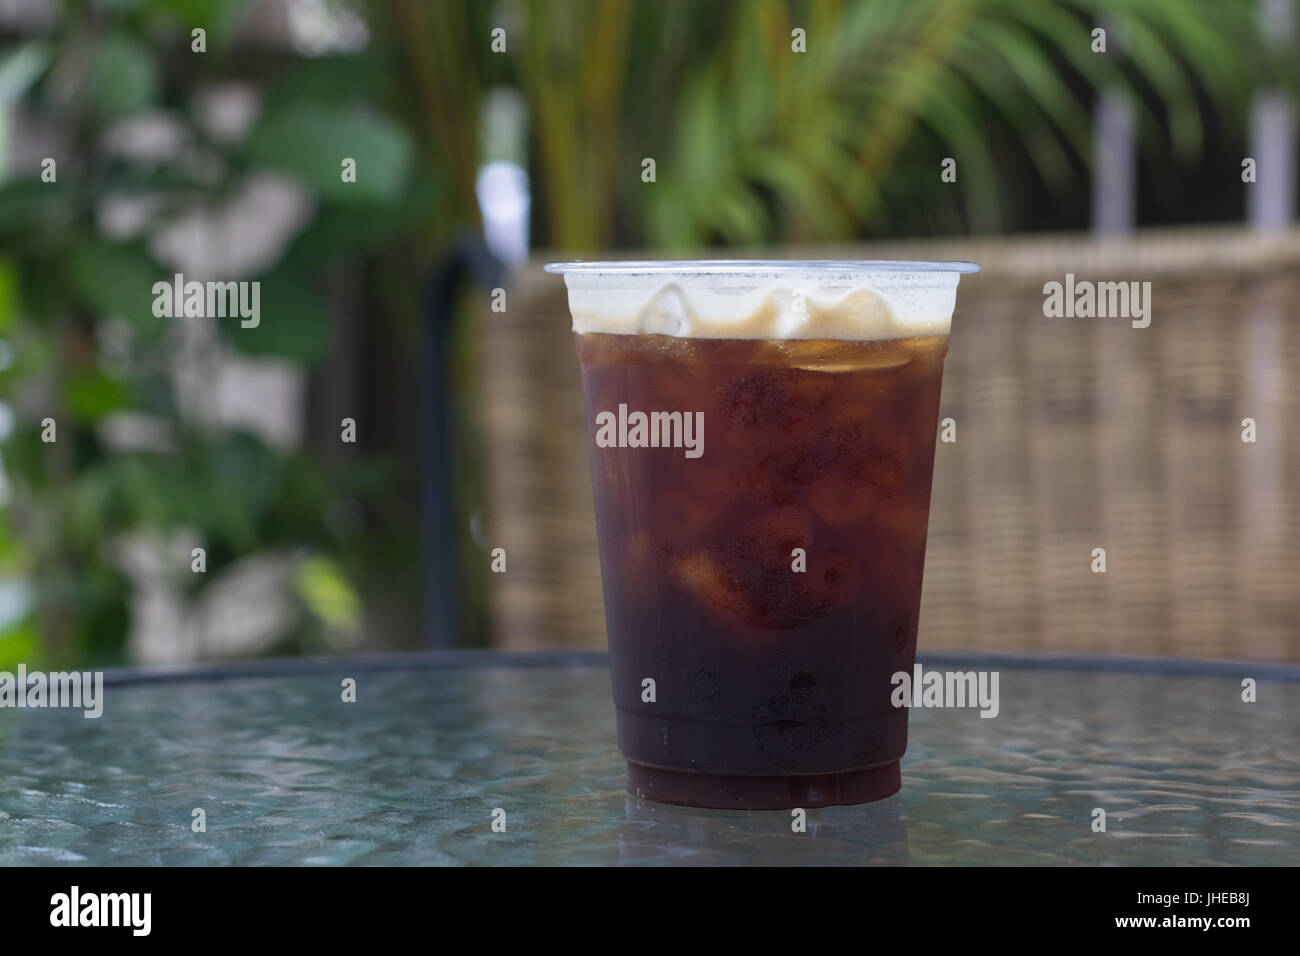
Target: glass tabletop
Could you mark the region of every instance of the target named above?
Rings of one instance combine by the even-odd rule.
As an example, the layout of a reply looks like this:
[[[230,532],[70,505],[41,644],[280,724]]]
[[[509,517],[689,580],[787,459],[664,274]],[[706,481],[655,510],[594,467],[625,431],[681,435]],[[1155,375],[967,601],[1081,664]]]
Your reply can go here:
[[[806,832],[795,832],[790,811],[718,811],[654,804],[625,793],[625,766],[617,750],[607,665],[602,655],[445,653],[394,658],[274,662],[199,674],[161,675],[127,671],[107,675],[103,717],[84,720],[80,711],[0,709],[0,864],[218,865],[223,864],[1110,864],[1300,864],[1300,669],[1252,666],[922,657],[925,663],[1000,670],[1002,713],[985,720],[974,710],[914,710],[900,794],[875,804],[807,810]],[[1241,701],[1241,680],[1258,679],[1258,702]],[[356,679],[356,702],[343,703],[341,684]],[[1106,810],[1106,832],[1092,832],[1093,811]]]

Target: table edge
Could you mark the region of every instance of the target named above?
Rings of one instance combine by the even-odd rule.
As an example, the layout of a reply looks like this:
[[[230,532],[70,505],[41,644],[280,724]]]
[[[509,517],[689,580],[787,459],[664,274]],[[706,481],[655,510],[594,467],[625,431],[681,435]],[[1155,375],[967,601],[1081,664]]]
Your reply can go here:
[[[463,649],[338,656],[279,657],[220,663],[206,662],[173,666],[132,666],[104,670],[104,684],[117,685],[228,680],[267,677],[321,674],[347,675],[380,671],[524,668],[606,667],[610,662],[608,652],[600,650],[562,650],[508,651],[488,649]],[[1249,677],[1259,680],[1300,681],[1300,663],[1211,659],[1187,659],[1117,655],[1097,656],[1038,653],[1011,654],[990,652],[922,651],[916,656],[919,664],[949,668],[1054,670],[1087,673],[1121,673],[1172,676]]]

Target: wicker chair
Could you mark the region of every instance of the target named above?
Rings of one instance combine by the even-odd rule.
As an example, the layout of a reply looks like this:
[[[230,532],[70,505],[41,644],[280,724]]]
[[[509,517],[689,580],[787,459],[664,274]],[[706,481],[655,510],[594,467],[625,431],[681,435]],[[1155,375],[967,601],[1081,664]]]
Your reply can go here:
[[[1130,238],[1101,240],[1071,235],[896,243],[782,251],[780,257],[973,259],[983,272],[961,280],[940,413],[957,421],[957,442],[938,444],[920,635],[922,649],[1039,650],[1281,660],[1300,660],[1300,324],[1293,319],[1300,292],[1300,233],[1260,235],[1233,228],[1143,232]],[[604,646],[604,625],[581,392],[562,281],[540,273],[540,258],[513,277],[507,313],[481,312],[476,330],[488,510],[486,544],[508,549],[509,572],[489,576],[489,603],[495,642],[502,647]],[[1043,285],[1070,272],[1080,279],[1151,281],[1151,327],[1136,330],[1124,319],[1048,319],[1043,316]],[[1092,549],[1106,548],[1107,573],[1092,573]],[[1257,443],[1242,442],[1242,419],[1257,421]]]

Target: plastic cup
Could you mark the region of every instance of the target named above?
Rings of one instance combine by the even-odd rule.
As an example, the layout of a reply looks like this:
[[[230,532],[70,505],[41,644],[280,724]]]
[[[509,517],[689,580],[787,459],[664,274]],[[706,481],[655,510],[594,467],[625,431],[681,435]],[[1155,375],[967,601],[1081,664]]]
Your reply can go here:
[[[862,803],[896,793],[906,744],[907,710],[893,705],[894,673],[913,673],[943,367],[958,277],[978,268],[971,263],[698,261],[555,263],[545,268],[565,276],[583,380],[618,738],[629,768],[629,791],[650,799],[693,806],[768,809]]]

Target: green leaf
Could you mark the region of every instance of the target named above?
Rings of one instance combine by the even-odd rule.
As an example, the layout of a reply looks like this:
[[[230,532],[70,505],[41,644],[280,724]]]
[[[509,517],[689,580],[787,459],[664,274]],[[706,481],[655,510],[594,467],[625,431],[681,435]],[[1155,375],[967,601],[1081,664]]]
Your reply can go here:
[[[79,243],[71,253],[68,264],[68,273],[73,291],[84,304],[102,314],[117,316],[127,320],[140,329],[154,330],[164,321],[153,316],[153,283],[169,279],[141,247],[133,245],[111,244],[95,238]]]
[[[1074,173],[1066,147],[1067,143],[1079,157],[1088,144],[1084,132],[1090,128],[1088,117],[1077,100],[1072,100],[1058,78],[1054,77],[1041,84],[1022,83],[1019,76],[1005,70],[1005,58],[996,47],[985,43],[980,32],[973,29],[962,39],[963,72],[978,88],[979,93],[1010,127],[1018,132],[1023,148],[1045,181],[1059,187],[1071,184]],[[1032,94],[1042,112],[1036,114],[1026,108],[1026,94]],[[1020,63],[1015,73],[1024,74],[1026,65]],[[1028,116],[1036,116],[1036,123],[1025,122]]]
[[[209,54],[227,45],[234,37],[236,31],[250,4],[250,0],[150,0],[150,6],[167,11],[180,21],[186,32],[186,47],[188,51],[191,40],[190,29],[201,26],[206,32],[206,46]]]
[[[1146,24],[1139,15],[1120,19],[1118,38],[1122,51],[1135,64],[1139,64],[1143,74],[1159,91],[1171,108],[1167,112],[1171,140],[1176,151],[1187,158],[1201,150],[1203,130],[1191,81],[1169,45],[1168,36],[1161,24]],[[1144,102],[1139,99],[1138,104],[1146,111]]]
[[[0,670],[13,671],[20,662],[31,666],[40,660],[41,642],[29,619],[22,619],[4,627],[0,632]]]
[[[347,629],[356,628],[360,618],[361,602],[343,570],[336,562],[324,557],[314,557],[305,560],[298,566],[295,578],[299,597],[315,616],[332,628]]]
[[[1086,154],[1089,144],[1090,117],[1083,104],[1064,82],[1048,48],[1023,27],[986,20],[968,32],[967,40],[972,42],[975,62],[968,72],[971,82],[992,100],[997,101],[998,80],[1008,72],[1021,82],[1019,87],[1011,87],[1019,96],[1002,100],[1000,105],[1005,116],[1028,132],[1047,124],[1080,155]],[[1041,115],[1026,107],[1037,105],[1042,111]]]
[[[44,183],[38,177],[10,182],[0,186],[0,241],[16,236],[25,236],[40,229],[70,222],[74,218],[76,198],[72,189],[60,182]]]
[[[34,40],[19,45],[0,57],[0,103],[13,103],[23,96],[42,74],[50,63],[50,49],[48,44],[42,41]]]
[[[308,101],[334,105],[356,99],[374,99],[380,92],[385,76],[386,65],[379,57],[366,55],[347,55],[343,56],[324,56],[303,60],[281,75],[268,89],[264,101],[267,112],[277,112]]]
[[[964,169],[967,183],[966,194],[968,212],[974,226],[979,229],[993,230],[1001,225],[999,178],[997,164],[988,148],[984,131],[974,119],[977,114],[973,103],[964,88],[949,86],[940,81],[932,83],[922,74],[918,78],[928,90],[928,101],[921,113],[924,125],[929,126],[942,141],[942,147],[946,154],[958,159],[959,169]]]
[[[17,478],[28,488],[40,489],[49,485],[47,473],[47,452],[49,447],[42,439],[42,429],[39,422],[26,422],[18,421],[3,444],[5,473],[9,478]]]
[[[394,201],[402,194],[412,164],[413,146],[407,131],[391,119],[356,108],[306,102],[266,111],[250,135],[246,148],[249,161],[285,172],[329,201],[344,202]],[[343,182],[343,161],[349,158],[356,161],[356,182]]]
[[[823,230],[832,233],[843,233],[851,227],[844,213],[837,204],[835,191],[819,181],[815,169],[797,162],[778,149],[762,149],[754,152],[749,158],[748,164],[756,180],[774,191],[789,206],[798,208]]]
[[[75,482],[68,486],[62,500],[62,525],[65,535],[78,546],[93,549],[116,530],[113,525],[116,492],[114,476],[110,470],[98,465],[92,465],[82,470]]]
[[[234,347],[250,356],[284,358],[302,365],[312,365],[327,352],[332,338],[333,323],[324,299],[307,274],[282,266],[260,279],[259,320],[257,326],[245,328],[239,319],[221,320],[219,327]]]
[[[65,405],[75,420],[86,422],[96,422],[115,410],[131,405],[131,391],[124,383],[96,371],[70,377],[63,383],[62,394]]]
[[[399,235],[417,230],[431,216],[432,186],[426,178],[416,177],[399,202],[375,207],[363,207],[331,205],[323,208],[312,223],[297,236],[283,257],[283,263],[292,266],[316,266],[346,257],[353,257],[371,252]]]
[[[263,519],[274,503],[282,478],[282,470],[275,454],[258,439],[246,433],[237,432],[225,437],[211,450],[211,464],[208,476],[220,496],[238,500],[253,518]]]
[[[766,210],[755,194],[746,187],[742,186],[714,196],[709,211],[708,224],[719,231],[732,245],[756,245],[764,239],[768,231],[768,218]]]
[[[158,72],[153,52],[149,46],[123,33],[111,33],[98,42],[92,66],[93,95],[96,107],[102,115],[108,118],[119,118],[143,111],[155,102],[159,88]]]
[[[13,330],[18,312],[18,296],[19,292],[18,277],[18,270],[8,261],[0,259],[0,334],[7,334]]]

